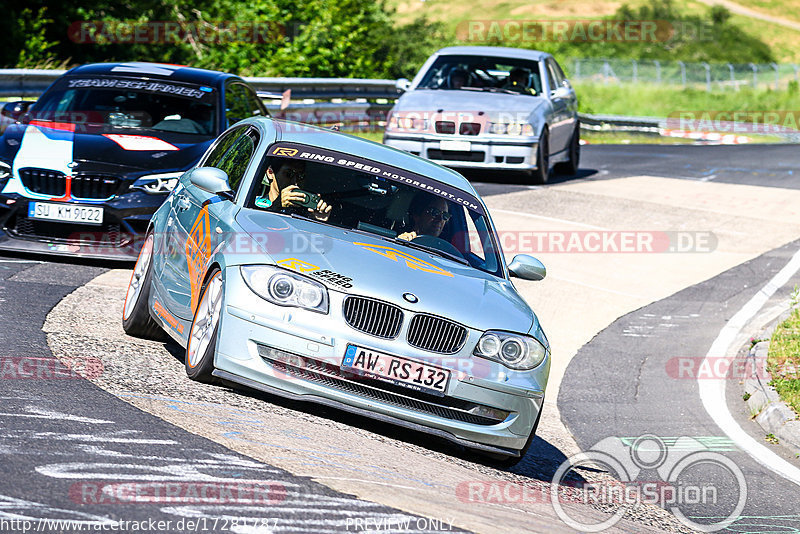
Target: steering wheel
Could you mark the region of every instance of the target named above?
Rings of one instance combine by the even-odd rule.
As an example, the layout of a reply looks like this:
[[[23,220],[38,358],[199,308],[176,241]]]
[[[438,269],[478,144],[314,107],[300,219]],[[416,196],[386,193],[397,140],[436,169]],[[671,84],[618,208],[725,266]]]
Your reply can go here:
[[[456,247],[446,240],[430,235],[419,235],[412,240],[412,242],[428,247],[434,248],[458,257],[464,258],[464,256]]]

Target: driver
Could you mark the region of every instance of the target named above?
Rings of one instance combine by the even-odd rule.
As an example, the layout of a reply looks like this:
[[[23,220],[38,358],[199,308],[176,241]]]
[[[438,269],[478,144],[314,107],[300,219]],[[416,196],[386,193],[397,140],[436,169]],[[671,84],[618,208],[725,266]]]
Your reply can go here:
[[[262,181],[264,188],[269,187],[265,192],[262,188],[262,195],[256,198],[255,203],[257,207],[272,209],[281,208],[298,208],[297,204],[305,200],[305,195],[300,186],[304,185],[306,165],[304,161],[289,159],[281,159],[277,158],[272,160]],[[307,208],[317,220],[327,221],[332,208],[324,200],[320,199],[315,209]]]
[[[427,193],[419,192],[412,200],[409,207],[409,214],[411,221],[411,230],[398,235],[396,238],[410,241],[421,235],[427,235],[435,237],[439,237],[452,215],[449,211],[449,203],[440,197],[436,197]]]
[[[519,67],[515,67],[510,72],[507,80],[504,86],[505,89],[517,92],[523,94],[535,95],[535,91],[528,86],[528,82],[530,75],[530,71],[527,69]]]
[[[458,90],[467,85],[469,75],[466,70],[460,68],[456,68],[451,70],[448,76],[448,85],[450,89]]]

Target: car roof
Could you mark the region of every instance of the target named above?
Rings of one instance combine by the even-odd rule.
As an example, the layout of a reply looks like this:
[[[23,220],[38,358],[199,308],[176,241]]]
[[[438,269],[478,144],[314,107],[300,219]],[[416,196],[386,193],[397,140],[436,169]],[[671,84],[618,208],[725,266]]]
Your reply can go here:
[[[538,61],[551,55],[543,51],[505,47],[483,46],[455,46],[440,49],[434,54],[439,55],[479,55],[499,57],[505,57],[534,60]]]
[[[229,78],[239,78],[232,74],[180,65],[143,62],[126,62],[124,63],[98,63],[82,65],[69,70],[65,75],[110,75],[165,80],[172,80],[200,84],[216,85]]]
[[[265,123],[272,122],[278,130],[278,140],[308,145],[348,154],[352,154],[379,163],[383,163],[421,175],[460,189],[478,197],[477,193],[468,180],[463,176],[455,171],[404,151],[349,134],[311,125],[266,117],[254,117],[241,122]]]

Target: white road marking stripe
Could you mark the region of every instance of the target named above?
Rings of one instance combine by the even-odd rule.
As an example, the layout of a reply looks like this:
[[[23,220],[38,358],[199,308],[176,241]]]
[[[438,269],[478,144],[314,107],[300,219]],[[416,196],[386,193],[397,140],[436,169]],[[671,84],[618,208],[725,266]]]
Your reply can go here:
[[[78,417],[79,416],[69,416],[65,414],[63,417],[55,417],[50,414],[24,414],[0,413],[0,417],[37,418],[55,420],[65,420],[88,423],[109,424],[113,424],[113,421],[109,421]]]
[[[53,432],[42,432],[31,436],[35,439],[48,439],[62,441],[81,441],[92,442],[115,443],[146,444],[162,444],[167,445],[178,444],[178,442],[173,440],[129,438],[116,437],[101,435],[75,434],[60,434]]]
[[[800,470],[751,437],[735,420],[728,409],[725,394],[726,378],[711,380],[704,378],[698,378],[698,386],[701,399],[706,410],[718,426],[744,451],[760,464],[796,484],[800,485]],[[787,264],[764,286],[731,318],[720,332],[706,355],[703,364],[710,365],[712,359],[722,358],[732,362],[739,348],[733,345],[739,333],[776,291],[787,283],[800,269],[800,250],[798,250]],[[733,354],[728,354],[733,349]]]
[[[556,222],[598,230],[609,230],[608,228],[574,221],[540,215],[529,213],[490,207],[489,209],[490,213],[493,212],[525,217],[534,218]]]

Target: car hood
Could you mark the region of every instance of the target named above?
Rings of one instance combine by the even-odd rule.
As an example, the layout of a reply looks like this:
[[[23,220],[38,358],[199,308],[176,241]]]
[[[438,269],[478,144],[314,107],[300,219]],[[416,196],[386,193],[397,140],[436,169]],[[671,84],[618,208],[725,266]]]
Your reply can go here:
[[[502,113],[530,113],[549,102],[546,98],[540,96],[500,93],[482,92],[463,90],[431,90],[422,89],[405,92],[399,99],[393,111],[414,112],[422,113],[427,112],[453,112],[482,113],[488,115],[490,120],[496,115]]]
[[[470,327],[482,330],[497,328],[526,333],[530,331],[536,320],[535,315],[510,282],[442,257],[358,232],[346,230],[298,218],[292,218],[271,213],[244,209],[237,216],[237,222],[269,258],[280,265],[319,280],[331,290],[369,296],[390,302],[410,311],[425,312],[446,317]],[[414,293],[419,303],[411,304],[403,298],[404,293]],[[252,262],[251,257],[242,259],[239,263]]]
[[[26,167],[39,167],[66,172],[107,172],[117,174],[137,173],[141,174],[147,171],[159,171],[184,170],[196,163],[211,143],[212,139],[204,140],[195,136],[166,132],[138,131],[127,133],[121,131],[104,134],[76,132],[30,124],[26,125],[16,124],[8,127],[0,141],[0,159],[14,163],[15,169]]]

